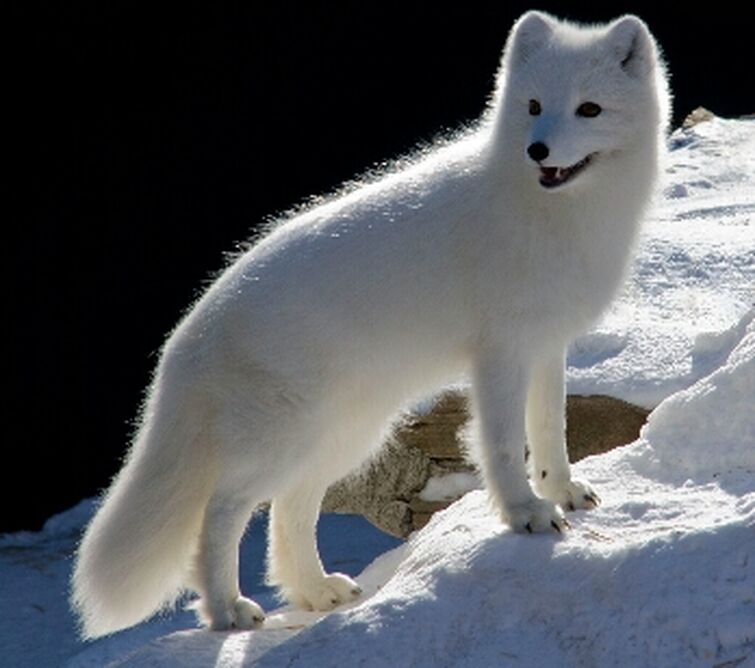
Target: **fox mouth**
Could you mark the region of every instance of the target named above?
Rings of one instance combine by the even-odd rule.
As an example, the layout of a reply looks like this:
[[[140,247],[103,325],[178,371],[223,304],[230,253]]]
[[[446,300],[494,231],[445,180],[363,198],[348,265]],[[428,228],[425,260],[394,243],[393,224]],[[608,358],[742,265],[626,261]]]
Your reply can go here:
[[[549,189],[560,187],[570,181],[585,169],[590,163],[596,154],[592,153],[573,165],[566,167],[548,167],[540,166],[540,177],[539,181],[542,186]]]

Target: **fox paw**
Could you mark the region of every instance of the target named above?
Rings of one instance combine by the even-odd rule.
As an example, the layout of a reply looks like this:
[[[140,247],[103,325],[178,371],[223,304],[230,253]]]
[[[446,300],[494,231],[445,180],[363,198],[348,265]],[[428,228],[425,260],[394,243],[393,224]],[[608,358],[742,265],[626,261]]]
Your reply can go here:
[[[543,496],[558,504],[566,511],[585,510],[590,510],[600,505],[601,499],[589,483],[581,480],[575,479],[567,482],[563,485],[556,489],[545,489],[539,490]]]
[[[250,630],[260,627],[264,622],[265,614],[261,607],[249,598],[238,596],[230,606],[220,610],[211,610],[201,599],[197,608],[197,613],[201,621],[213,631],[225,631],[233,629],[242,630]]]
[[[535,533],[554,532],[561,533],[569,528],[569,524],[565,518],[562,510],[554,502],[536,497],[526,502],[508,507],[505,512],[507,520],[513,530],[519,533]]]
[[[306,610],[329,611],[342,604],[350,602],[358,598],[362,594],[362,589],[352,578],[340,573],[334,573],[325,576],[318,581],[293,591],[286,592],[286,597],[296,606]]]

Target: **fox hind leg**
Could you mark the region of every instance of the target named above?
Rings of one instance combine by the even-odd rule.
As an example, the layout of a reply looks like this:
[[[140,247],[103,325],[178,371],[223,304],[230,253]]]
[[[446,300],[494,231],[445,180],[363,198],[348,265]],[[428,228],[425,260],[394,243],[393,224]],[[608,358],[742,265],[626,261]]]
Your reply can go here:
[[[268,544],[268,582],[279,587],[283,597],[298,607],[310,610],[330,610],[341,604],[354,600],[361,594],[361,590],[355,581],[346,575],[339,573],[327,574],[322,566],[316,543],[316,527],[321,501],[327,486],[310,481],[301,481],[273,499],[270,512]]]
[[[253,601],[241,595],[238,580],[239,554],[239,543],[253,511],[258,503],[249,497],[231,494],[216,493],[209,503],[206,509],[195,569],[196,586],[201,597],[196,610],[200,620],[212,630],[251,629],[261,625],[265,616],[262,608]]]

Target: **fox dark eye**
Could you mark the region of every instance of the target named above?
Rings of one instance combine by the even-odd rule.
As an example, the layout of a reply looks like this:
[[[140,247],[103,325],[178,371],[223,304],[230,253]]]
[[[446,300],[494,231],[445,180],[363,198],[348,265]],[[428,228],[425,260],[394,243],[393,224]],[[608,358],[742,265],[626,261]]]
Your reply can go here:
[[[575,113],[579,116],[589,118],[593,118],[598,116],[602,112],[602,108],[598,104],[591,102],[582,103],[577,109]]]
[[[537,100],[531,99],[529,102],[529,114],[533,116],[537,116],[541,114],[542,109],[540,104]]]

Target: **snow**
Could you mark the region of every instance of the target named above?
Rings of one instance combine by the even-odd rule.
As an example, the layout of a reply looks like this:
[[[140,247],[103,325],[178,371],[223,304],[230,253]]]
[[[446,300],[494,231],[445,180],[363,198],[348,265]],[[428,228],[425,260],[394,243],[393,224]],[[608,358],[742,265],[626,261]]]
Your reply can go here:
[[[481,480],[475,473],[469,472],[453,472],[441,476],[431,477],[419,494],[419,498],[424,501],[433,502],[457,498],[463,494],[481,487]]]
[[[755,666],[755,289],[755,121],[714,120],[675,134],[661,203],[646,227],[637,262],[621,298],[598,326],[575,344],[570,356],[569,392],[609,394],[655,408],[636,443],[577,463],[575,475],[589,479],[599,490],[604,503],[594,511],[569,514],[573,529],[561,537],[514,535],[492,515],[484,491],[473,491],[441,513],[405,544],[383,535],[359,517],[324,515],[320,524],[320,543],[327,568],[355,575],[366,593],[351,606],[325,615],[277,608],[274,596],[262,583],[265,517],[254,520],[242,548],[242,588],[271,612],[261,631],[214,634],[197,628],[192,614],[183,610],[90,644],[80,643],[66,603],[72,552],[81,529],[94,509],[90,500],[49,521],[41,532],[0,536],[0,642],[3,666],[65,666],[69,668],[155,666],[412,666],[552,665],[557,666]],[[424,491],[429,498],[439,498],[474,481],[457,476]]]
[[[577,341],[571,352],[568,379],[570,394],[607,394],[651,409],[672,393],[689,386],[715,368],[737,338],[737,332],[725,333],[738,325],[742,316],[755,302],[755,122],[714,119],[674,133],[671,138],[669,160],[658,205],[644,229],[633,270],[620,297],[594,330]]]
[[[748,325],[740,343],[731,353],[727,361],[714,372],[691,387],[677,393],[665,401],[650,415],[642,434],[643,438],[656,445],[663,459],[657,466],[691,476],[734,468],[744,465],[755,471],[755,322],[752,310],[742,321]],[[661,474],[657,467],[652,473]],[[701,414],[705,421],[701,423]]]
[[[179,633],[179,638],[192,637],[192,633],[201,633],[208,645],[212,646],[213,634],[180,630],[195,629],[195,615],[188,611],[180,611],[96,642],[84,644],[77,637],[74,619],[68,609],[68,586],[74,549],[81,531],[94,512],[94,501],[86,500],[70,510],[50,519],[39,533],[21,532],[0,537],[0,646],[3,652],[0,664],[4,668],[54,666],[67,666],[78,668],[100,668],[126,656],[143,645]],[[361,517],[327,514],[320,519],[318,535],[326,568],[357,575],[378,556],[400,545],[400,541],[379,531]],[[264,584],[264,563],[266,515],[261,512],[252,522],[242,544],[241,555],[242,588],[269,611],[277,607],[274,592]],[[292,634],[285,627],[300,628],[317,620],[320,614],[288,611],[269,617],[268,629],[282,629],[279,633]],[[201,653],[196,649],[197,665],[208,665],[200,661]],[[170,645],[176,641],[165,640]]]

